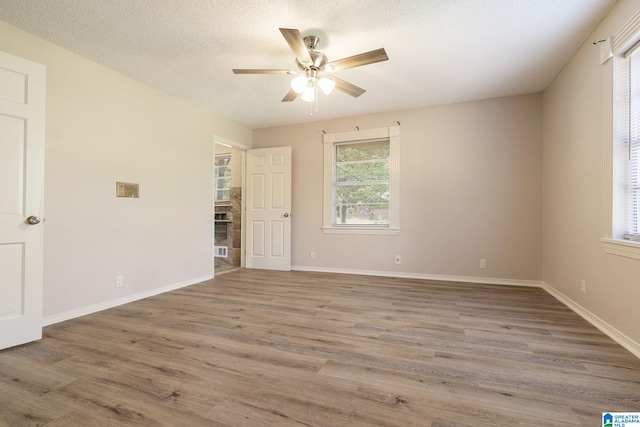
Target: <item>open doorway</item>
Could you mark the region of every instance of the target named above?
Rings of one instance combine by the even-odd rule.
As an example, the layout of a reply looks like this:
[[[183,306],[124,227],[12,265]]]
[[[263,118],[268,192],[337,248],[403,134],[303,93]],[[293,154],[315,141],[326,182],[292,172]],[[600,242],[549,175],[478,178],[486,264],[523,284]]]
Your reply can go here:
[[[213,184],[214,191],[213,234],[213,266],[215,275],[220,274],[243,267],[242,246],[244,234],[242,230],[242,188],[244,161],[244,151],[216,139],[214,146],[214,171]]]

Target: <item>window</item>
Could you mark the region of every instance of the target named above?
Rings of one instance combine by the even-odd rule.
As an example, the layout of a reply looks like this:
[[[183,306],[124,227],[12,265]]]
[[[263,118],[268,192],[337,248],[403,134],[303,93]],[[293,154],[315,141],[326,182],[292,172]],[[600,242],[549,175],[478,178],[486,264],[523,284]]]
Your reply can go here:
[[[605,193],[604,230],[602,241],[606,252],[611,254],[640,259],[640,175],[638,158],[640,154],[640,48],[640,12],[615,34],[602,43],[601,57],[604,68],[604,189]]]
[[[388,139],[355,143],[334,144],[335,165],[333,180],[334,189],[332,202],[335,207],[333,225],[343,224],[356,225],[389,225],[389,204],[390,144]]]
[[[226,201],[230,200],[231,180],[231,153],[226,153],[224,154],[215,154],[214,177],[214,201]]]
[[[628,57],[629,79],[629,113],[628,140],[627,144],[628,154],[626,161],[625,170],[626,174],[625,197],[628,201],[627,216],[624,238],[627,240],[640,241],[639,212],[640,183],[638,166],[638,157],[640,149],[640,52],[636,48],[640,46],[638,43],[626,56]]]
[[[399,234],[399,185],[398,181],[399,169],[399,125],[394,127],[324,135],[324,180],[325,184],[324,199],[323,232],[327,233],[356,234]]]

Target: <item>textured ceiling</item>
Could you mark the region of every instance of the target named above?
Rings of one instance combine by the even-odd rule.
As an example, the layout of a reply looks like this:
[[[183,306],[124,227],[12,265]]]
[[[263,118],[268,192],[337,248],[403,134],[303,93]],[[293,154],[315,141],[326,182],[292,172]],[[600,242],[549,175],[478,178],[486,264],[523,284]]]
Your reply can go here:
[[[378,112],[397,111],[427,106],[543,91],[616,1],[609,0],[272,0],[0,0],[0,19],[168,93],[251,128],[257,128]],[[317,49],[328,55],[329,61],[384,47],[389,57],[388,61],[336,72],[337,76],[367,90],[364,95],[354,98],[337,91],[329,96],[320,95],[319,111],[310,116],[310,104],[299,99],[288,103],[279,102],[289,89],[290,75],[233,75],[231,68],[274,68],[295,69],[293,56],[278,27],[299,29],[302,35],[318,35],[321,39]]]

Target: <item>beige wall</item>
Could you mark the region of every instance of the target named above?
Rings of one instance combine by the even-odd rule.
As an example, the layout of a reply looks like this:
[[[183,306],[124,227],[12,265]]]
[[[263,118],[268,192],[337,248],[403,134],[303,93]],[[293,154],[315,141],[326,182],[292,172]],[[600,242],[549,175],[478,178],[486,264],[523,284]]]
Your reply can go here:
[[[640,343],[640,311],[637,306],[640,301],[640,261],[604,253],[600,239],[603,235],[603,118],[603,72],[600,63],[600,49],[591,42],[611,36],[640,9],[640,2],[633,0],[620,0],[614,8],[545,92],[543,98],[544,148],[543,165],[544,194],[543,205],[544,231],[543,248],[544,282],[636,342]],[[581,280],[586,280],[587,287],[585,296],[581,291]]]
[[[4,23],[0,22],[0,50],[46,65],[47,75],[45,191],[44,290],[44,316],[52,316],[186,282],[208,277],[211,273],[211,227],[213,134],[247,145],[251,143],[250,130],[185,103]],[[140,199],[119,199],[115,197],[115,181],[140,183]],[[115,275],[123,275],[124,287],[115,289]]]
[[[253,130],[253,148],[290,145],[293,152],[292,262],[296,268],[311,269],[364,270],[374,272],[390,272],[417,277],[433,275],[532,281],[541,281],[541,262],[542,151],[541,138],[542,124],[541,95],[533,94],[400,112],[372,115],[283,127]],[[401,167],[400,236],[326,235],[322,233],[322,166],[323,162],[322,131],[339,132],[389,126],[401,122]],[[394,265],[395,254],[402,255],[402,265]],[[480,258],[487,259],[487,269],[479,269]],[[316,260],[310,260],[310,251],[316,251]]]

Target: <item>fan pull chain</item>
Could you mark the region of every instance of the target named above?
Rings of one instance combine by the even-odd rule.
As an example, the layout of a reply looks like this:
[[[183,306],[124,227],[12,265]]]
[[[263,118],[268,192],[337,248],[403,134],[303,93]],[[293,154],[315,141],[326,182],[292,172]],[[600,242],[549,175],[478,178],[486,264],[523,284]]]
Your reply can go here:
[[[312,117],[315,109],[316,114],[319,110],[318,106],[319,102],[319,93],[317,84],[314,81],[313,85],[314,93],[314,98],[313,102],[310,103],[310,117]]]

